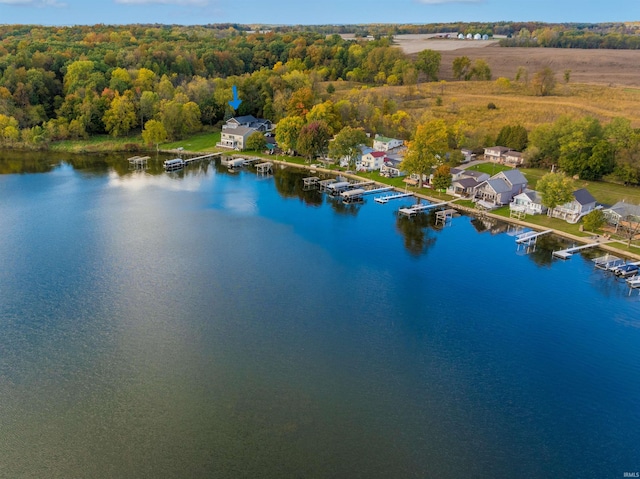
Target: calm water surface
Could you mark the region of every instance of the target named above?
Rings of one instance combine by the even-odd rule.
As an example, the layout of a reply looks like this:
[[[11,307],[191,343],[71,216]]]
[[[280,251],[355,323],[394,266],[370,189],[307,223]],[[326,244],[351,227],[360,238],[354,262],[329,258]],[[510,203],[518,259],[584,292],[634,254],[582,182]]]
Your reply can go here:
[[[301,188],[303,174],[289,168],[265,179],[248,170],[233,175],[214,163],[195,165],[180,173],[131,172],[120,158],[20,158],[0,157],[0,213],[0,478],[446,478],[450,477],[615,478],[640,470],[640,300],[615,279],[595,270],[588,258],[577,256],[567,262],[551,261],[550,248],[559,247],[559,239],[544,238],[535,254],[519,254],[506,226],[459,216],[446,228],[433,228],[433,217],[399,220],[396,210],[414,201],[344,206]]]

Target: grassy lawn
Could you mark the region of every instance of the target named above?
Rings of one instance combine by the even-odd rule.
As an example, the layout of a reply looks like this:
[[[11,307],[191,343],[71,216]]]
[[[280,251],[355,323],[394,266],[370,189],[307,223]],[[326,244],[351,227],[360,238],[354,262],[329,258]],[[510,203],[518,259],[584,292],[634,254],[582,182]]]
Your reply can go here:
[[[493,175],[498,173],[501,171],[511,170],[512,168],[508,166],[495,163],[491,162],[487,162],[485,163],[481,163],[467,168],[467,170],[479,171],[486,174]]]
[[[88,139],[78,140],[66,140],[52,143],[49,147],[50,151],[75,153],[100,152],[125,151],[132,151],[145,150],[146,148],[143,143],[140,135],[117,138],[107,135],[101,135],[97,136],[93,136]]]
[[[220,142],[221,138],[221,131],[215,132],[206,132],[198,134],[182,140],[161,144],[161,149],[174,149],[182,147],[186,150],[199,152],[202,151],[217,151],[216,144]]]
[[[579,231],[580,224],[570,224],[563,220],[556,218],[551,218],[544,214],[542,215],[527,215],[522,221],[537,225],[547,229],[553,229],[575,235],[576,236],[587,237],[592,234]],[[491,211],[491,213],[508,218],[510,218],[510,211],[509,206],[505,206]]]
[[[612,205],[619,201],[625,200],[630,203],[636,204],[640,204],[640,188],[631,186],[626,186],[614,183],[598,181],[574,180],[575,189],[586,188],[600,204]],[[537,182],[544,174],[548,173],[548,170],[534,169],[520,169],[529,182],[529,188],[535,189]]]

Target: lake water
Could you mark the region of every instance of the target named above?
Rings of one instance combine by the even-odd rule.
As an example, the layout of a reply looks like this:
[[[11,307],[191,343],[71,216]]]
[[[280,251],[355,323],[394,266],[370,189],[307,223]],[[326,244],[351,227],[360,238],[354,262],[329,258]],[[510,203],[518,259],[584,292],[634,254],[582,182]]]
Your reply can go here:
[[[0,163],[0,220],[0,478],[447,478],[451,477],[614,478],[640,470],[640,299],[619,281],[594,268],[589,258],[577,255],[568,261],[551,260],[551,249],[561,246],[559,238],[541,238],[536,253],[519,253],[506,225],[460,216],[443,228],[434,227],[432,215],[403,220],[395,212],[415,200],[345,206],[301,187],[304,173],[289,168],[264,179],[247,170],[232,175],[215,163],[194,164],[181,173],[160,173],[157,161],[149,172],[131,172],[121,158],[37,158],[4,154]]]

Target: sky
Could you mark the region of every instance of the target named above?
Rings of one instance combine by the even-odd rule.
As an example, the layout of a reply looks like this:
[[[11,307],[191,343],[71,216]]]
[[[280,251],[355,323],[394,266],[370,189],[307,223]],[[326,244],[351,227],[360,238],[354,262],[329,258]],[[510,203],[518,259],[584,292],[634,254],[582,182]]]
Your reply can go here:
[[[411,23],[516,21],[569,22],[591,23],[606,22],[640,21],[640,0],[384,0],[133,0],[0,0],[0,24],[78,25],[151,23],[160,24],[200,25],[214,23],[263,24],[330,24]]]

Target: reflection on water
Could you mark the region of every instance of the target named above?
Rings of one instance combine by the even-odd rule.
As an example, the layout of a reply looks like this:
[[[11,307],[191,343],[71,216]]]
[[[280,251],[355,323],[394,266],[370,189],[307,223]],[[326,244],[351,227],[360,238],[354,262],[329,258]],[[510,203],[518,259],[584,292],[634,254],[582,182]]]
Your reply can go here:
[[[460,216],[445,228],[435,227],[433,212],[406,219],[396,211],[414,200],[342,206],[316,191],[304,191],[302,170],[276,169],[273,177],[258,178],[251,167],[231,174],[216,161],[197,163],[170,175],[156,168],[162,162],[153,158],[147,171],[131,171],[123,155],[83,159],[33,154],[19,170],[16,158],[1,158],[2,171],[49,173],[0,175],[0,472],[1,477],[214,477],[218,478],[347,477],[385,478],[466,477],[614,477],[637,466],[640,419],[640,327],[640,299],[579,255],[566,262],[549,260],[559,240],[540,236],[535,253],[520,256],[503,223]]]

